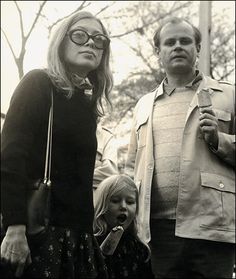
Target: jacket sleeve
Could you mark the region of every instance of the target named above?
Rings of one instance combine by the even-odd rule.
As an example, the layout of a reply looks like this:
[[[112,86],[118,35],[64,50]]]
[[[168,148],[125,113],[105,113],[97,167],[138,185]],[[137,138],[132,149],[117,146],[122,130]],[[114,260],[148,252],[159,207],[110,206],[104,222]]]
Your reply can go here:
[[[111,133],[109,137],[105,137],[99,138],[97,139],[103,141],[102,144],[102,148],[101,150],[97,150],[96,160],[94,173],[93,182],[93,188],[96,189],[101,182],[106,178],[112,175],[117,174],[118,174],[117,159],[117,150],[114,137]],[[99,147],[102,143],[97,143]]]
[[[235,142],[236,144],[235,137],[235,126],[236,122],[235,115],[235,95],[234,86],[230,85],[224,85],[227,86],[224,92],[226,95],[226,91],[228,93],[226,96],[228,100],[229,103],[228,108],[229,112],[231,112],[231,116],[230,127],[228,132],[219,131],[218,133],[219,139],[218,145],[218,149],[216,151],[214,148],[210,148],[212,151],[214,153],[222,160],[228,164],[234,167],[235,167]]]
[[[136,156],[137,148],[137,144],[136,126],[136,120],[137,108],[137,104],[134,110],[134,114],[131,128],[130,137],[130,142],[129,142],[127,158],[125,166],[125,170],[124,172],[128,175],[133,179],[134,179],[134,173]]]
[[[212,152],[214,153],[221,159],[230,165],[234,167],[235,167],[235,135],[231,135],[221,132],[218,133],[219,137],[218,149],[216,150],[213,148],[211,148]]]

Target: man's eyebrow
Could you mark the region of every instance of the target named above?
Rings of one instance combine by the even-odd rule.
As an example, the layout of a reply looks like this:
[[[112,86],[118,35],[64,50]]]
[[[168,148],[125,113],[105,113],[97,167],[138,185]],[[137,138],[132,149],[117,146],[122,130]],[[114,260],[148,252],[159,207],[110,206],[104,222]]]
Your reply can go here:
[[[172,37],[168,38],[165,38],[164,42],[165,41],[172,40],[176,40],[176,38],[170,38]]]
[[[191,39],[192,41],[192,37],[187,36],[183,36],[183,37],[178,38],[181,39]]]

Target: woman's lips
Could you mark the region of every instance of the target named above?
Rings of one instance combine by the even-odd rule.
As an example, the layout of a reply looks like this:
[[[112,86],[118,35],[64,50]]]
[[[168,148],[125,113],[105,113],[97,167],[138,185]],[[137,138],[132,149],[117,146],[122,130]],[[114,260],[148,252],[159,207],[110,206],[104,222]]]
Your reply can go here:
[[[81,51],[80,54],[84,54],[91,55],[95,57],[95,54],[91,51]]]

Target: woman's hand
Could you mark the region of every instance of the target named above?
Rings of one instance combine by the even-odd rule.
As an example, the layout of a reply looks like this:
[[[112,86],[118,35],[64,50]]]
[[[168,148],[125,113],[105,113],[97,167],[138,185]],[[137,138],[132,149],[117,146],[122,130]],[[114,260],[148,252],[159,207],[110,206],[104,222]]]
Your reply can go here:
[[[9,263],[17,268],[15,274],[16,278],[21,276],[23,272],[25,267],[31,263],[31,259],[30,252],[27,241],[25,231],[26,233],[26,229],[25,225],[13,225],[8,227],[6,234],[2,242],[1,247],[1,259],[7,263]]]

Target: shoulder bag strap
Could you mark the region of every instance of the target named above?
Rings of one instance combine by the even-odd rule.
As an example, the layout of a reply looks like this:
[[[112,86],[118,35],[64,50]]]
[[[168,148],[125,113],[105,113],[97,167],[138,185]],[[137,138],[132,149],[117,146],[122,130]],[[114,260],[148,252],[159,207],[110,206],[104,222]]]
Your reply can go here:
[[[52,146],[52,137],[53,119],[53,89],[51,89],[51,105],[49,113],[48,124],[47,140],[46,151],[45,165],[44,176],[43,182],[49,187],[51,186],[51,164]]]

